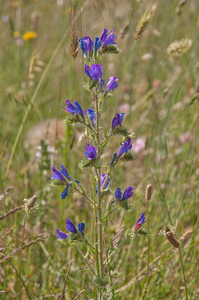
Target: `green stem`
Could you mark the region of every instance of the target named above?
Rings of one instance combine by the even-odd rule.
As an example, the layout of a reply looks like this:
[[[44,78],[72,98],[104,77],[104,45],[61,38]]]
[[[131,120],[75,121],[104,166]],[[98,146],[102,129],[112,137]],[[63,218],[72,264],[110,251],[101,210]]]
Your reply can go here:
[[[183,264],[181,251],[181,247],[179,245],[179,249],[178,247],[179,251],[180,259],[182,271],[183,273],[184,282],[185,286],[186,298],[186,300],[188,300],[188,294],[187,290],[186,281],[185,273]]]
[[[129,236],[125,238],[120,244],[117,248],[117,249],[112,252],[109,256],[107,260],[105,261],[104,265],[107,264],[110,259],[115,253],[115,252],[119,250],[119,248],[126,242],[124,241],[128,241],[126,240],[132,236]]]
[[[102,216],[101,197],[101,183],[100,169],[96,170],[96,171],[98,179],[97,182],[98,186],[97,209],[97,218],[98,238],[98,242],[99,260],[99,264],[100,276],[102,280],[103,278],[103,244],[102,225]],[[100,164],[100,149],[99,130],[99,107],[98,98],[96,94],[95,104],[96,116],[96,132],[97,148],[97,152],[99,164]]]
[[[95,277],[95,272],[92,267],[88,260],[86,259],[85,258],[83,254],[76,244],[75,245],[75,246],[78,252],[81,256],[85,262],[89,267],[94,275]]]

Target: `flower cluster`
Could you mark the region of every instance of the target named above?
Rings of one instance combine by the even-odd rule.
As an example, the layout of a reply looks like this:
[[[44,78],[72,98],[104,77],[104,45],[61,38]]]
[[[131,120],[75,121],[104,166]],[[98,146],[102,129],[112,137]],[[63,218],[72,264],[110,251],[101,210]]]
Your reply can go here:
[[[79,40],[80,47],[83,53],[84,58],[89,57],[89,58],[92,56],[93,48],[94,45],[95,55],[99,49],[102,48],[101,50],[110,45],[116,44],[115,41],[117,38],[118,37],[113,34],[114,31],[113,28],[109,34],[107,29],[104,29],[102,33],[100,39],[99,37],[95,37],[95,44],[93,40],[91,40],[90,36],[86,36],[80,39]]]
[[[79,223],[78,226],[78,231],[75,226],[70,220],[71,219],[67,219],[66,222],[66,231],[67,231],[71,234],[69,235],[62,231],[57,228],[56,229],[57,233],[57,237],[61,240],[67,239],[68,240],[69,238],[73,239],[77,239],[81,238],[81,235],[84,235],[85,224],[83,223]]]
[[[65,199],[68,195],[68,190],[72,183],[72,181],[73,181],[79,184],[79,181],[76,180],[69,176],[68,172],[64,165],[62,163],[61,168],[61,172],[58,170],[53,166],[52,169],[53,173],[51,177],[51,178],[55,180],[54,183],[55,185],[62,186],[67,186],[61,194],[61,199]]]

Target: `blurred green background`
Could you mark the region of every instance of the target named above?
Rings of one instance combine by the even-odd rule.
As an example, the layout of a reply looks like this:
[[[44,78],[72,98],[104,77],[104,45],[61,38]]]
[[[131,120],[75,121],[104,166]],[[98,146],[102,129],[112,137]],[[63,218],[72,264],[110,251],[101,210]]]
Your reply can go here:
[[[123,190],[130,185],[134,187],[133,208],[129,213],[119,212],[111,215],[105,236],[107,241],[112,239],[122,224],[126,224],[124,230],[134,225],[141,213],[146,213],[145,187],[150,182],[153,187],[152,198],[149,203],[150,247],[150,274],[153,274],[148,285],[146,299],[185,299],[184,285],[178,253],[159,232],[167,225],[177,226],[175,235],[179,239],[189,229],[187,236],[181,241],[183,258],[187,280],[189,299],[198,299],[198,214],[199,210],[198,199],[199,192],[198,183],[199,172],[198,151],[199,128],[198,123],[199,75],[199,4],[198,0],[182,1],[95,1],[69,1],[63,0],[51,1],[1,1],[0,6],[0,154],[0,209],[1,215],[23,204],[23,199],[32,197],[35,193],[38,197],[38,211],[25,217],[25,212],[19,211],[2,220],[0,224],[2,237],[6,229],[17,225],[5,239],[0,240],[3,255],[7,255],[20,246],[46,234],[52,233],[48,239],[20,252],[1,264],[0,271],[0,287],[5,293],[0,294],[0,299],[28,299],[19,275],[23,279],[32,299],[59,299],[63,286],[70,259],[74,259],[69,276],[65,299],[73,299],[85,287],[88,293],[84,292],[78,299],[91,299],[94,283],[90,282],[89,275],[84,264],[73,248],[58,244],[55,227],[62,229],[68,217],[75,222],[86,222],[87,235],[92,239],[93,217],[89,206],[84,199],[71,192],[66,200],[59,199],[61,191],[50,186],[51,168],[53,164],[58,168],[64,163],[72,177],[81,181],[89,191],[90,180],[87,171],[82,171],[76,167],[84,155],[86,142],[82,136],[82,126],[64,126],[62,121],[67,115],[62,107],[67,99],[78,100],[84,110],[93,105],[89,93],[82,88],[84,78],[82,55],[80,50],[75,61],[70,54],[71,32],[77,30],[78,38],[87,35],[93,37],[100,36],[104,28],[110,29],[114,28],[114,33],[118,36],[117,45],[122,51],[119,55],[106,55],[102,60],[105,81],[111,76],[119,77],[119,86],[113,93],[101,115],[101,126],[109,127],[116,112],[125,112],[124,124],[135,132],[135,139],[142,138],[145,143],[145,149],[134,154],[136,161],[118,166],[114,171],[112,186],[114,192],[118,186]],[[146,281],[148,239],[143,237],[138,237],[118,251],[113,264],[113,270],[120,273],[117,289],[117,299],[141,299]],[[170,44],[186,37],[192,41],[192,47],[180,57],[174,58],[169,55],[166,50]],[[108,144],[104,159],[105,166],[109,163],[113,152],[118,149],[118,137],[114,137]],[[151,11],[151,17],[141,37],[135,42],[134,35],[138,26]],[[4,192],[10,186],[14,187],[4,196]],[[108,201],[114,200],[112,195]]]

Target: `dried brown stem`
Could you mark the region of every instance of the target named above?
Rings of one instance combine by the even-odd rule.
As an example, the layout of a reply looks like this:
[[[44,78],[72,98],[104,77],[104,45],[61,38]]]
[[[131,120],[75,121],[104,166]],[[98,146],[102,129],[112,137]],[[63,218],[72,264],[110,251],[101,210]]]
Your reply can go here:
[[[66,277],[64,283],[63,289],[62,290],[62,294],[60,300],[64,299],[65,290],[66,286],[69,273],[71,266],[73,261],[71,259],[67,272]]]
[[[15,212],[24,208],[24,205],[23,205],[19,207],[14,208],[16,209],[11,210],[7,213],[1,216],[0,215],[0,220],[2,220],[11,214],[15,213]]]
[[[51,235],[49,234],[44,236],[43,236],[40,238],[35,239],[37,240],[32,240],[32,241],[26,244],[21,247],[20,247],[13,251],[2,259],[1,261],[0,259],[0,263],[1,263],[6,260],[10,258],[12,256],[18,253],[18,252],[23,250],[24,249],[29,247],[33,244],[35,244],[39,242],[44,240],[45,239]]]

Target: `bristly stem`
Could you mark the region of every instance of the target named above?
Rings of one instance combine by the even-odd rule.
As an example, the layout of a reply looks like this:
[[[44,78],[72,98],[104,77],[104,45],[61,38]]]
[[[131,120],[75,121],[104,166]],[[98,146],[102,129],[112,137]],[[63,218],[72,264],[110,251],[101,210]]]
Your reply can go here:
[[[102,226],[102,217],[101,198],[101,183],[100,185],[101,174],[100,169],[97,170],[97,183],[98,187],[97,202],[98,222],[97,221],[98,235],[98,246],[99,254],[100,276],[102,280],[103,278],[103,245]],[[95,101],[96,121],[96,135],[97,149],[97,153],[99,165],[100,165],[100,154],[101,156],[100,149],[99,129],[99,103],[97,94],[96,93]]]
[[[183,264],[181,252],[181,248],[179,245],[179,249],[178,247],[179,251],[180,259],[182,271],[183,272],[184,284],[185,286],[186,300],[188,300],[188,294],[187,290],[186,281],[185,273]]]

